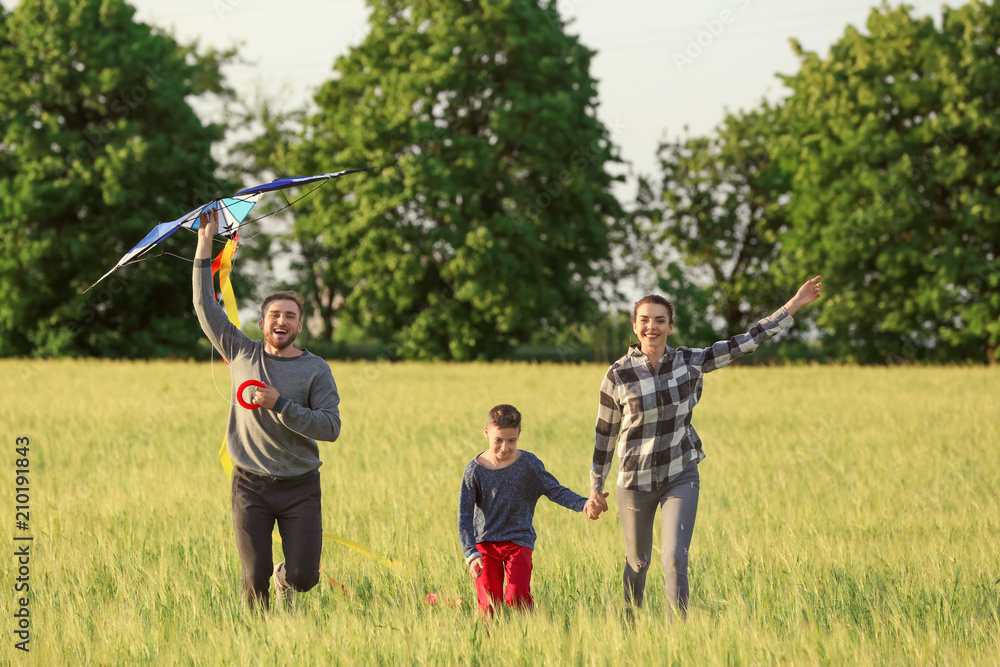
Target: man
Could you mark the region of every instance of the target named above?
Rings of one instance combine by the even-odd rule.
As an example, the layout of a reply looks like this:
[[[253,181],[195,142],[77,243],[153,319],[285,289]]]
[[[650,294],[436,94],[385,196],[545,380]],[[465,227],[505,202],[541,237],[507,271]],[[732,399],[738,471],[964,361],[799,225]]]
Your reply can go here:
[[[317,469],[322,465],[316,440],[335,441],[340,434],[339,396],[330,368],[324,360],[292,345],[302,329],[303,307],[293,292],[279,292],[264,299],[258,326],[264,331],[265,342],[251,340],[230,322],[215,298],[211,272],[212,242],[218,228],[218,210],[201,214],[193,275],[193,301],[202,328],[219,353],[229,362],[234,390],[248,379],[260,380],[266,386],[253,390],[251,401],[260,409],[246,410],[233,397],[226,433],[227,450],[234,465],[232,480],[232,508],[236,539],[242,565],[242,586],[250,605],[269,608],[269,578],[274,577],[276,601],[282,607],[293,607],[295,592],[308,591],[318,583],[322,536],[320,474]],[[272,568],[272,531],[277,521],[285,560]]]

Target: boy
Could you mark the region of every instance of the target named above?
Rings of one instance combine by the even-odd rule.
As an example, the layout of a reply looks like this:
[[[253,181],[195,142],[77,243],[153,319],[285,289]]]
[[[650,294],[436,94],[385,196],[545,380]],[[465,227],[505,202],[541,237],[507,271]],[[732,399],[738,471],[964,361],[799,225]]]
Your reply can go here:
[[[537,501],[542,495],[573,511],[581,512],[588,500],[559,484],[535,455],[516,448],[521,430],[521,414],[512,405],[498,405],[490,411],[487,426],[483,429],[490,447],[471,461],[465,469],[461,487],[458,516],[460,539],[470,574],[475,579],[479,607],[483,614],[492,614],[493,606],[500,598],[505,571],[508,579],[503,598],[509,607],[531,609],[533,602],[530,587],[533,548],[536,536],[532,526],[533,515]]]

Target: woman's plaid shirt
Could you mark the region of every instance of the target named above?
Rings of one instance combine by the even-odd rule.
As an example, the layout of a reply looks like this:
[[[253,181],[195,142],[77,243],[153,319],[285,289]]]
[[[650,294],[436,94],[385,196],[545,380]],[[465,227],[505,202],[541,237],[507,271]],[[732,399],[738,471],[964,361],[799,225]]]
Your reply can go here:
[[[650,491],[675,478],[693,461],[700,461],[705,457],[700,439],[691,423],[692,413],[702,394],[704,374],[723,367],[739,357],[754,352],[758,346],[792,324],[793,319],[783,307],[767,318],[761,320],[747,332],[703,349],[667,347],[655,369],[637,344],[630,346],[629,351],[609,368],[601,386],[591,478],[591,491],[602,492],[612,461],[616,441],[619,460],[618,486],[629,490]]]

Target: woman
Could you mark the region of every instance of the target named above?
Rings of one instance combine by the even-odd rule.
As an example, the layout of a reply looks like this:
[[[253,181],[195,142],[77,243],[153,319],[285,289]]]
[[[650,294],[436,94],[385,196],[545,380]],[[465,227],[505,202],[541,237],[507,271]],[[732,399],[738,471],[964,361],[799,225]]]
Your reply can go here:
[[[592,519],[608,508],[602,494],[617,442],[619,465],[617,500],[626,546],[623,586],[626,603],[642,605],[646,574],[651,556],[653,523],[657,506],[662,507],[662,560],[666,583],[667,615],[671,618],[675,608],[685,617],[688,599],[687,558],[697,510],[699,490],[698,463],[705,457],[699,437],[691,424],[692,411],[702,394],[703,374],[726,366],[737,357],[754,352],[759,345],[792,324],[795,311],[820,297],[820,275],[802,284],[795,296],[780,309],[745,333],[703,349],[667,347],[666,341],[674,326],[673,304],[657,294],[644,297],[635,304],[632,317],[633,327],[639,342],[609,368],[601,386],[591,478],[592,494],[583,511]]]

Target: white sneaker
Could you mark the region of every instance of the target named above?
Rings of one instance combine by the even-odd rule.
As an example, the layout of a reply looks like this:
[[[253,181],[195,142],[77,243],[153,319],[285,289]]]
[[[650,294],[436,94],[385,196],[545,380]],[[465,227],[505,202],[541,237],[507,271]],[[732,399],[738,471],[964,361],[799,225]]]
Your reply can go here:
[[[281,609],[292,611],[296,609],[296,591],[288,585],[285,580],[285,562],[280,562],[274,568],[273,575],[275,594],[275,607]]]

